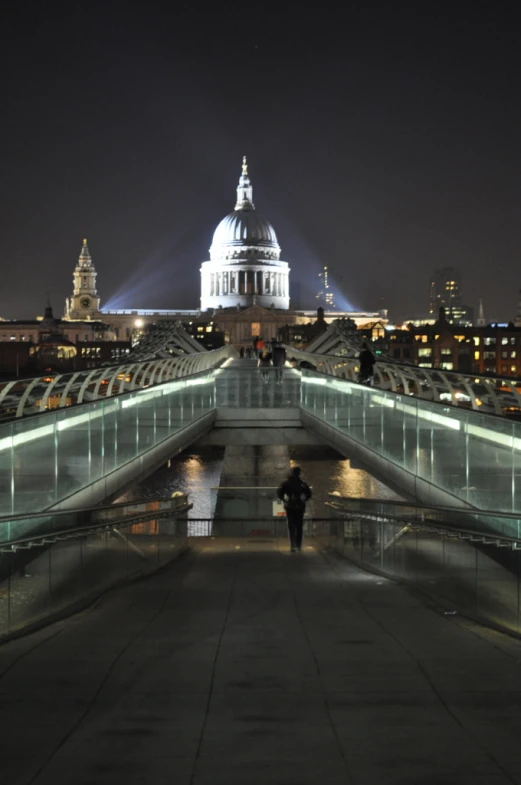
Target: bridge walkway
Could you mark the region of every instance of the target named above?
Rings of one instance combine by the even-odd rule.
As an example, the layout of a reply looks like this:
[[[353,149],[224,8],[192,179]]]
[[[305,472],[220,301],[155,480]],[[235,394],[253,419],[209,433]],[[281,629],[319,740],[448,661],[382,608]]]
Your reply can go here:
[[[187,555],[153,577],[110,592],[86,612],[0,647],[0,703],[3,779],[11,785],[90,785],[94,782],[128,785],[143,783],[187,785],[261,784],[388,785],[504,785],[521,782],[519,753],[521,685],[520,642],[455,616],[448,616],[412,590],[364,572],[309,543],[301,554],[290,554],[283,540],[197,540]]]

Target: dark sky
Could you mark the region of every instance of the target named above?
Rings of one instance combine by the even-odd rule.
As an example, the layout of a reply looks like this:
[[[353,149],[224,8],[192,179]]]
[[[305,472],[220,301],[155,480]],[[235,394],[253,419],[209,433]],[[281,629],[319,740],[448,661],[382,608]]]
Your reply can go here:
[[[87,237],[97,272],[102,303],[126,307],[197,307],[199,299],[199,268],[207,253],[216,223],[233,208],[242,154],[248,154],[257,208],[273,222],[293,280],[300,280],[303,292],[313,292],[319,265],[328,264],[351,306],[363,309],[388,307],[393,318],[426,310],[429,274],[437,267],[456,265],[463,275],[464,299],[472,306],[483,296],[486,316],[501,320],[513,318],[521,284],[521,32],[514,3],[372,3],[368,1],[330,5],[235,3],[182,3],[13,3],[3,19],[2,57],[7,57],[8,103],[2,126],[4,204],[0,237],[0,317],[20,318],[42,313],[48,290],[57,313],[61,314],[83,237]]]

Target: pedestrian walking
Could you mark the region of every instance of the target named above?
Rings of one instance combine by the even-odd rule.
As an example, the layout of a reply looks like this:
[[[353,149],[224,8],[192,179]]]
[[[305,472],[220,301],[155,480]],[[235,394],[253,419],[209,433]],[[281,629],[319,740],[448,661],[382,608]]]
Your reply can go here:
[[[267,383],[269,378],[269,369],[272,364],[272,355],[266,347],[261,352],[258,361],[257,366],[261,371],[263,378],[264,383]]]
[[[292,552],[301,551],[303,532],[303,524],[306,502],[310,499],[312,494],[309,485],[300,478],[301,472],[300,467],[294,466],[288,477],[279,487],[277,493],[278,498],[283,502],[287,517],[288,533]]]
[[[358,358],[359,362],[359,370],[358,379],[359,383],[369,385],[367,386],[372,386],[374,377],[374,366],[376,362],[375,356],[370,350],[367,343],[364,342],[362,350],[360,353]]]
[[[283,345],[276,341],[272,343],[273,364],[276,369],[276,380],[278,384],[282,383],[283,375],[283,371],[286,361],[286,351]]]

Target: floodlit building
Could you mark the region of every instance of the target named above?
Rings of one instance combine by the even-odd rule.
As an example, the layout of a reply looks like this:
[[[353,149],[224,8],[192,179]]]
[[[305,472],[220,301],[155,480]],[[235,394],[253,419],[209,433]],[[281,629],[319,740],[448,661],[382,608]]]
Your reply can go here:
[[[96,285],[96,279],[97,275],[88,247],[86,238],[84,239],[80,255],[73,276],[73,293],[71,297],[66,299],[65,319],[97,319],[101,318],[100,307],[100,299],[97,292]]]
[[[201,269],[201,311],[213,308],[245,307],[256,305],[288,310],[289,306],[289,264],[281,260],[281,251],[274,228],[256,209],[253,200],[253,188],[248,172],[247,160],[244,156],[237,192],[237,199],[234,210],[222,219],[215,230],[210,250],[210,261],[203,262]]]
[[[253,186],[249,175],[247,160],[244,156],[234,210],[222,219],[215,230],[209,251],[210,259],[201,264],[201,294],[200,307],[168,310],[133,308],[101,311],[96,282],[97,273],[85,239],[73,275],[73,293],[66,301],[65,320],[71,322],[71,332],[74,324],[100,320],[110,325],[114,339],[134,343],[148,326],[162,322],[179,321],[191,335],[209,348],[225,342],[240,346],[251,345],[253,338],[260,337],[269,340],[276,337],[285,325],[310,325],[316,321],[316,310],[297,310],[290,306],[289,264],[281,259],[281,249],[273,225],[257,211],[253,199]],[[323,317],[326,322],[339,318],[352,318],[358,326],[387,318],[387,311],[365,312],[336,312],[326,265],[323,270],[323,287],[326,292]]]

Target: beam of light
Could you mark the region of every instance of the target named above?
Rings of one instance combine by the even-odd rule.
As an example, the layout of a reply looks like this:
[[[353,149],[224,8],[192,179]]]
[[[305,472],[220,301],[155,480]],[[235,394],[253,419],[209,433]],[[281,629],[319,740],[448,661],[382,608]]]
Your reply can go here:
[[[290,269],[290,296],[291,298],[294,283],[300,286],[300,308],[313,309],[318,308],[317,294],[321,287],[321,280],[318,276],[323,271],[324,265],[328,266],[330,290],[334,293],[336,306],[336,310],[353,311],[359,312],[365,310],[345,294],[340,285],[342,276],[332,266],[331,260],[322,257],[305,236],[302,230],[291,219],[282,204],[277,211],[277,199],[275,199],[272,211],[269,204],[261,211],[273,224],[282,249],[281,258],[289,263]]]
[[[135,268],[125,273],[120,286],[108,298],[103,304],[102,311],[108,311],[124,309],[168,309],[187,308],[187,298],[191,307],[195,309],[199,308],[199,294],[198,290],[200,259],[195,247],[193,232],[188,231],[187,235],[173,240],[168,238],[145,258],[139,261]]]

